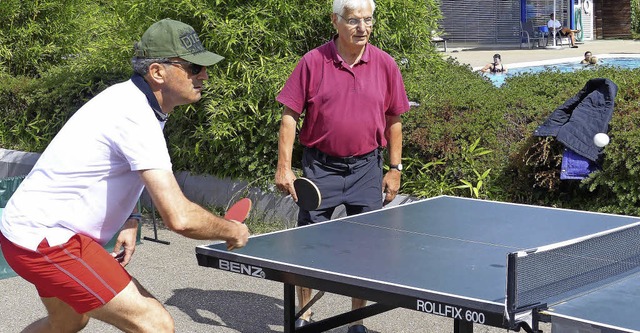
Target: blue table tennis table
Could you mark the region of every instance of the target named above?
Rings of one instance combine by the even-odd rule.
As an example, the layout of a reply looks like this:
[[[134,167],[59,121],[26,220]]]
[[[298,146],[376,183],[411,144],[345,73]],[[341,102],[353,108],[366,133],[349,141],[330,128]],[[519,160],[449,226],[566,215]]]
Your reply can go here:
[[[538,333],[540,322],[549,322],[559,330],[580,328],[574,332],[640,332],[640,278],[640,218],[634,217],[444,196],[440,196],[380,210],[302,227],[251,237],[246,247],[229,252],[223,243],[199,246],[195,250],[199,265],[284,283],[284,332],[320,332],[399,307],[454,319],[454,332],[472,332],[474,325],[486,325]],[[304,286],[323,291],[370,300],[368,307],[332,316],[296,329],[295,286]]]

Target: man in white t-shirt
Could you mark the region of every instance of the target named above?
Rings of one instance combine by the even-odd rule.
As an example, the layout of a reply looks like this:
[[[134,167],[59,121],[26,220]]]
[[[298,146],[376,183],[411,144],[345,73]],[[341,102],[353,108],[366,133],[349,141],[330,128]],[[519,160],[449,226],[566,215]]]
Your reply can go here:
[[[555,28],[556,33],[562,36],[566,36],[570,38],[572,48],[578,48],[575,42],[575,33],[579,32],[579,30],[573,30],[567,27],[563,27],[559,21],[555,19],[555,14],[552,13],[550,16],[550,20],[548,21],[547,25],[549,32],[553,37],[553,32]]]
[[[91,317],[110,324],[123,331],[148,332],[171,332],[175,330],[173,320],[162,304],[154,298],[124,269],[135,249],[138,222],[140,218],[135,209],[136,202],[145,187],[168,228],[189,238],[225,240],[229,249],[243,247],[248,240],[249,233],[246,225],[216,216],[186,198],[175,180],[163,132],[165,121],[176,106],[194,103],[201,98],[203,81],[208,79],[206,68],[220,61],[222,57],[205,49],[191,26],[167,18],[152,24],[135,46],[135,55],[132,61],[135,73],[130,80],[111,86],[88,102],[73,115],[52,141],[6,205],[0,221],[0,245],[7,261],[17,274],[34,284],[49,315],[31,324],[25,331],[77,332],[86,326]],[[113,254],[102,247],[118,233]]]

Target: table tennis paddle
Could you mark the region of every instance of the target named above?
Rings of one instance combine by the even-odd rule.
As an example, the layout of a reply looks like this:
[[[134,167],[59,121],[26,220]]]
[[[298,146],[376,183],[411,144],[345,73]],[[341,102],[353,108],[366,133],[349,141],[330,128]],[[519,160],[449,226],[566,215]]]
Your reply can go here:
[[[124,259],[125,251],[123,248],[119,253],[112,252],[111,254],[114,258],[114,259],[120,263],[122,263]]]
[[[318,188],[313,182],[306,178],[301,177],[294,180],[293,186],[296,192],[297,198],[297,205],[301,208],[305,210],[310,211],[315,210],[319,208],[321,203],[321,194]]]
[[[243,198],[238,201],[228,209],[224,216],[224,218],[228,220],[232,220],[243,223],[248,216],[252,206],[252,201],[248,198]]]

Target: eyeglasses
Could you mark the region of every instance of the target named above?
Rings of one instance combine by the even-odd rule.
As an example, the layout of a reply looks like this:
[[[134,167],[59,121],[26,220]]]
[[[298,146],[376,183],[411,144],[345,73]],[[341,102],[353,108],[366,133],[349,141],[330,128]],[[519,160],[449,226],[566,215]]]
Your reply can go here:
[[[205,66],[199,65],[186,61],[167,61],[162,63],[175,64],[179,64],[184,65],[185,70],[186,69],[188,68],[188,72],[193,75],[199,74]]]
[[[346,18],[341,15],[336,13],[339,17],[346,21],[347,25],[354,27],[358,26],[362,20],[362,23],[363,21],[365,26],[370,27],[374,25],[375,21],[376,20],[372,17],[362,18],[359,19],[355,18]]]

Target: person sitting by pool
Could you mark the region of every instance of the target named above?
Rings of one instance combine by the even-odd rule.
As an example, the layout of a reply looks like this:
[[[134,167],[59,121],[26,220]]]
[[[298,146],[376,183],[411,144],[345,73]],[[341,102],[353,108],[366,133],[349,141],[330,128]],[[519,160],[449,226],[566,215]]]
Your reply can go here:
[[[557,20],[555,18],[555,14],[552,13],[550,16],[550,20],[548,21],[547,26],[549,29],[551,33],[552,33],[554,29],[562,36],[568,36],[570,39],[572,48],[578,48],[578,47],[575,42],[575,33],[577,33],[581,30],[573,30],[567,27],[562,27],[561,23]]]
[[[501,62],[501,55],[496,53],[493,57],[493,62],[488,64],[481,69],[480,71],[486,73],[491,73],[495,74],[500,73],[507,73],[507,69]]]
[[[584,54],[584,58],[585,59],[581,60],[580,64],[590,64],[591,59],[592,57],[592,53],[590,51],[586,51]]]

